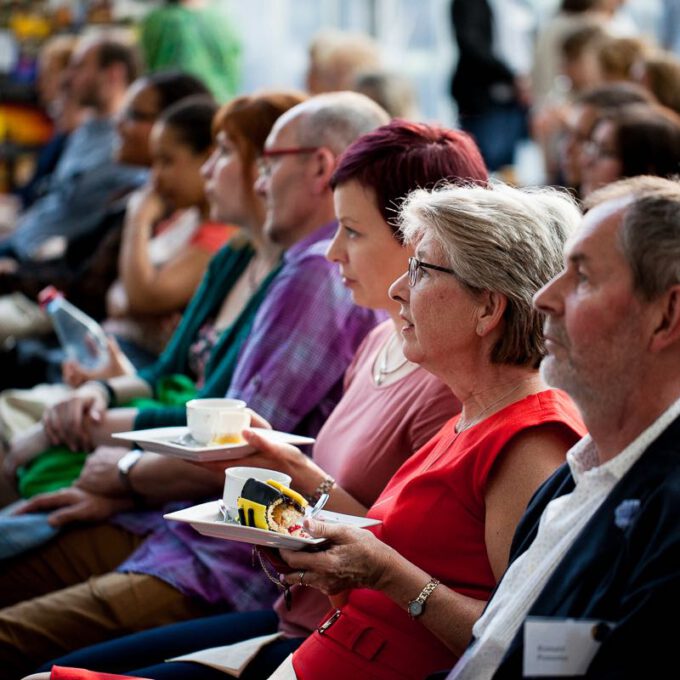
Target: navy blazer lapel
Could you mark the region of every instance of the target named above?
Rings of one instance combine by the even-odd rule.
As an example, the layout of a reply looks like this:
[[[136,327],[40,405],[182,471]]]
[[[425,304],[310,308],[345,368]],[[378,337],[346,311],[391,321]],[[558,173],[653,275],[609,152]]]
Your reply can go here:
[[[548,581],[530,610],[528,615],[543,616],[568,616],[598,618],[598,609],[606,604],[606,598],[599,598],[598,593],[617,593],[615,581],[623,576],[613,567],[625,551],[629,531],[635,521],[635,517],[627,517],[620,510],[631,506],[630,501],[639,501],[638,513],[643,515],[645,504],[672,470],[677,470],[680,460],[680,418],[677,418],[651,445],[620,481],[583,529],[555,572]],[[518,532],[523,531],[524,537],[516,537],[518,554],[526,549],[535,536],[542,509],[551,500],[550,491],[555,494],[552,498],[569,493],[575,483],[568,472],[561,467],[546,483],[529,507],[532,523],[521,522]],[[524,630],[520,628],[506,654],[506,658],[519,652],[520,658]]]

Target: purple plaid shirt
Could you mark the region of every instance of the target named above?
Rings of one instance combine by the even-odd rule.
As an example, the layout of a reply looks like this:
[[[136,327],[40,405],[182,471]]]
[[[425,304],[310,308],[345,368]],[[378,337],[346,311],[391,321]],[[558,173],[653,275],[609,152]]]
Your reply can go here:
[[[275,429],[315,435],[341,396],[343,375],[363,337],[382,317],[374,312],[355,306],[334,265],[326,260],[324,254],[336,225],[331,222],[287,250],[282,269],[272,284],[257,314],[250,335],[243,348],[227,396],[244,399],[248,405],[269,420]],[[270,605],[276,593],[259,569],[252,566],[250,545],[202,537],[187,525],[164,521],[157,512],[119,514],[115,522],[132,532],[150,535],[131,557],[119,567],[119,571],[151,574],[171,584],[185,594],[197,597],[207,602],[240,611]]]
[[[289,249],[284,256],[284,265],[257,313],[249,339],[244,346],[226,396],[245,400],[248,406],[269,420],[276,429],[304,434],[316,434],[341,397],[344,373],[364,337],[383,317],[370,310],[353,305],[350,294],[343,284],[336,265],[326,260],[325,253],[336,226],[335,221],[321,228]]]

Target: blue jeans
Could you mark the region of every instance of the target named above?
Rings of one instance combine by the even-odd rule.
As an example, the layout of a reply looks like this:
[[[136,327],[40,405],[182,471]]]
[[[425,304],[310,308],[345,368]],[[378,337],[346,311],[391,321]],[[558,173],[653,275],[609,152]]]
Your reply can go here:
[[[526,110],[515,104],[497,105],[491,106],[481,114],[461,116],[460,124],[462,129],[470,134],[476,140],[490,173],[514,163],[515,150],[520,141],[528,137],[528,126]]]
[[[48,513],[37,513],[15,516],[11,514],[21,502],[17,502],[0,510],[0,560],[11,558],[21,554],[46,542],[57,534],[59,530],[49,525],[47,519]]]
[[[223,680],[227,677],[224,673],[199,664],[184,662],[163,663],[165,659],[213,647],[231,644],[264,635],[276,633],[279,619],[273,610],[265,611],[223,614],[166,626],[122,637],[113,641],[97,644],[69,654],[44,665],[40,670],[49,671],[53,665],[82,668],[103,672],[126,674],[160,680]],[[241,680],[258,680],[269,677],[285,658],[302,644],[304,638],[278,639],[266,647],[253,659],[241,676]]]

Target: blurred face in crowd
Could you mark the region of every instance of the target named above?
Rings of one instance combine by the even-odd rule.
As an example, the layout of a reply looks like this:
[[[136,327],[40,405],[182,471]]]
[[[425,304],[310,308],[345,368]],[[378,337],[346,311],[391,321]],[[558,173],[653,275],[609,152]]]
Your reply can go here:
[[[586,48],[578,56],[564,60],[562,70],[571,82],[571,86],[572,92],[580,92],[600,84],[604,81],[596,50],[593,48]]]
[[[117,128],[119,136],[119,144],[116,158],[118,162],[131,165],[146,166],[151,166],[150,141],[151,131],[154,123],[159,114],[159,105],[157,91],[143,79],[135,82],[128,90],[125,102],[119,115]]]
[[[102,94],[102,88],[106,87],[106,71],[99,66],[99,47],[95,44],[86,45],[76,50],[72,58],[67,75],[72,95],[80,105],[97,108],[101,105]]]
[[[597,189],[620,179],[623,169],[616,138],[616,126],[611,120],[603,120],[594,127],[590,141],[585,144],[581,158],[581,195],[585,197]]]
[[[203,182],[200,171],[210,152],[198,153],[182,140],[172,125],[159,122],[154,125],[151,134],[152,179],[154,188],[166,204],[176,209],[203,205],[205,201]]]
[[[49,54],[40,60],[37,84],[37,89],[41,101],[48,109],[52,103],[60,97],[62,91],[67,69],[63,64],[61,55],[57,54]]]
[[[585,105],[574,105],[568,113],[563,137],[560,150],[560,165],[565,182],[569,187],[578,188],[581,182],[581,158],[584,144],[589,141],[591,132],[597,116],[597,110],[593,107]]]
[[[216,137],[216,148],[202,167],[201,172],[204,179],[205,193],[210,205],[211,218],[218,221],[242,225],[247,221],[247,205],[243,163],[240,155],[231,138],[222,130]]]
[[[374,191],[361,185],[356,181],[349,181],[334,190],[335,211],[338,221],[338,228],[325,256],[338,264],[344,283],[349,289],[356,304],[373,309],[385,309],[398,306],[389,299],[388,290],[391,283],[406,271],[412,248],[401,245],[379,211]]]

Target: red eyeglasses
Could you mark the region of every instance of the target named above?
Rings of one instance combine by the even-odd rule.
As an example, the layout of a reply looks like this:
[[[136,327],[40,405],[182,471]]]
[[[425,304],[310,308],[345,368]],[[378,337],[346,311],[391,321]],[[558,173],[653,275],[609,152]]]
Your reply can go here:
[[[267,160],[286,155],[298,155],[316,152],[320,147],[313,146],[315,147],[289,147],[273,149],[265,149],[258,160],[257,165],[259,174],[266,177],[271,174],[271,163]]]

